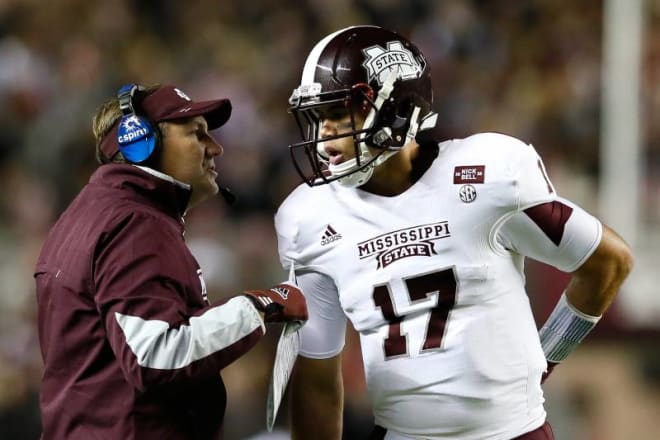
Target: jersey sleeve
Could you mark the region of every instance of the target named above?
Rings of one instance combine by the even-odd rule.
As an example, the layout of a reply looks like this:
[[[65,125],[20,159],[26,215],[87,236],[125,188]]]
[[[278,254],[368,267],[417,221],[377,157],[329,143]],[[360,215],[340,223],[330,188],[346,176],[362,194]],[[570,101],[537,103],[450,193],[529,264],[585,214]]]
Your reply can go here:
[[[284,204],[277,212],[274,219],[275,227],[278,243],[278,252],[281,264],[286,270],[291,264],[291,262],[297,262],[299,267],[300,254],[297,250],[298,238],[298,225],[295,218],[293,217],[290,209],[286,209]]]
[[[332,277],[325,273],[323,269],[315,265],[315,253],[308,238],[306,242],[303,232],[305,228],[301,225],[301,217],[295,214],[295,206],[305,206],[305,199],[300,197],[300,191],[296,191],[282,204],[275,217],[275,228],[277,233],[279,257],[283,266],[287,271],[293,264],[296,272],[296,282],[305,296],[309,315],[309,319],[300,331],[301,337],[300,356],[318,359],[333,357],[342,351],[344,345],[347,319],[340,305],[338,292]]]
[[[512,172],[516,189],[514,206],[497,227],[497,242],[504,248],[553,266],[565,272],[572,272],[581,266],[597,247],[602,233],[600,222],[578,206],[558,196],[552,183],[547,175],[543,161],[532,145],[528,145],[518,141],[523,145],[511,152]]]
[[[346,323],[347,319],[341,308],[339,303],[337,290],[331,278],[318,272],[302,272],[297,277],[297,283],[305,295],[309,314],[309,319],[300,331],[301,337],[300,355],[306,357],[317,359],[331,358],[343,350],[345,339]]]
[[[517,209],[523,209],[530,206],[553,200],[557,197],[554,187],[547,175],[544,163],[532,145],[524,144],[516,157],[514,173],[516,186],[517,204]]]
[[[528,207],[508,218],[500,228],[497,236],[499,244],[509,250],[553,266],[565,272],[572,272],[579,268],[595,250],[599,243],[602,235],[602,226],[600,221],[578,206],[562,198]]]
[[[254,346],[265,330],[258,312],[247,298],[239,296],[224,302],[205,306],[201,296],[201,283],[197,274],[198,266],[179,237],[164,224],[163,220],[147,215],[136,213],[128,217],[100,249],[95,261],[95,303],[104,323],[109,342],[127,380],[137,389],[142,391],[165,384],[184,386],[218,375],[221,369],[241,356]],[[190,298],[196,297],[200,298],[193,303]]]

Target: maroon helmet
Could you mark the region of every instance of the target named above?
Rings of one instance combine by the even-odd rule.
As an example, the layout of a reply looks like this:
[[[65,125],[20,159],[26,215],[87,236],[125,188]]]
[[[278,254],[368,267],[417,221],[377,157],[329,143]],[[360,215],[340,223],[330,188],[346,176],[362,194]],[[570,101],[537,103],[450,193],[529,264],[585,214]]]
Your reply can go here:
[[[301,130],[303,141],[289,146],[295,167],[305,182],[311,186],[338,180],[348,186],[360,186],[370,178],[374,167],[383,162],[415,137],[420,119],[429,113],[433,98],[429,66],[420,50],[405,38],[391,31],[375,26],[354,26],[337,31],[323,38],[311,51],[304,66],[301,83],[293,92],[289,100],[290,108]],[[353,137],[356,158],[337,165],[330,164],[320,142],[340,137]],[[343,108],[351,115],[352,131],[323,139],[319,137],[320,123],[328,112],[334,113]],[[355,111],[362,111],[366,118],[363,127],[355,127]],[[378,148],[375,155],[366,146]]]

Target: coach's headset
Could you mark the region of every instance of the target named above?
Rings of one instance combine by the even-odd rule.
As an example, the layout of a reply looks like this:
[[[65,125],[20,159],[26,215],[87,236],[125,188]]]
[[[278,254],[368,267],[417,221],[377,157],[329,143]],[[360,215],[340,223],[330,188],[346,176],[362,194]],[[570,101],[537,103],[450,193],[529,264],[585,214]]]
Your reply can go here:
[[[136,92],[143,92],[145,89],[141,86],[134,84],[128,84],[121,87],[118,91],[117,95],[122,116],[117,129],[117,138],[119,150],[127,161],[133,163],[140,163],[145,161],[151,156],[155,149],[158,142],[158,132],[153,123],[145,117],[141,116],[136,113],[134,99]]]
[[[134,98],[137,91],[139,93],[145,91],[144,87],[136,84],[128,84],[123,86],[119,89],[117,94],[122,115],[117,131],[117,138],[119,150],[124,158],[131,163],[141,163],[147,160],[153,153],[159,141],[159,133],[157,129],[154,125],[148,118],[138,115],[135,110]],[[218,182],[219,190],[220,194],[229,205],[233,205],[237,202],[237,198],[228,187],[222,185]]]

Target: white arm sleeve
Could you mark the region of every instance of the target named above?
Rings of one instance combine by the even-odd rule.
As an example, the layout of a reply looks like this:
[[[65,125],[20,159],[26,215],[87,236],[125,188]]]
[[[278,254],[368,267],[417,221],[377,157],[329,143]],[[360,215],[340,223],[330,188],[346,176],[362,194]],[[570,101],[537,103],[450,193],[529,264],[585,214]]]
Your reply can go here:
[[[581,208],[564,199],[558,198],[554,201],[539,204],[528,208],[513,215],[502,225],[497,235],[498,243],[505,248],[520,254],[553,266],[565,272],[572,272],[579,268],[594,251],[600,242],[602,235],[602,226],[599,220],[589,214]]]
[[[309,315],[309,319],[300,331],[301,338],[300,355],[307,358],[323,359],[332,357],[340,353],[344,346],[347,319],[341,308],[336,287],[332,279],[328,276],[317,272],[306,271],[297,274],[297,284],[305,294]]]

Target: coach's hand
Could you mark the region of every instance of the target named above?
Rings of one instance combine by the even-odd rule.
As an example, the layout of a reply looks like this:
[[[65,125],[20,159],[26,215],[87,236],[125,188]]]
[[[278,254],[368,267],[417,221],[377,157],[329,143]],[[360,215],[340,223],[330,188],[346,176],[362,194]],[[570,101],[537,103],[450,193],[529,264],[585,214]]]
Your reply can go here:
[[[244,295],[251,299],[259,311],[264,313],[264,322],[275,322],[294,321],[305,322],[308,318],[308,313],[305,299],[301,290],[294,284],[283,283],[266,290],[252,290],[243,292]]]

